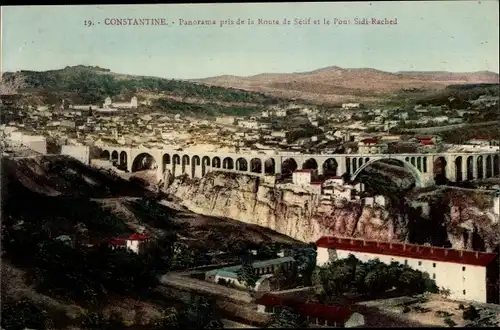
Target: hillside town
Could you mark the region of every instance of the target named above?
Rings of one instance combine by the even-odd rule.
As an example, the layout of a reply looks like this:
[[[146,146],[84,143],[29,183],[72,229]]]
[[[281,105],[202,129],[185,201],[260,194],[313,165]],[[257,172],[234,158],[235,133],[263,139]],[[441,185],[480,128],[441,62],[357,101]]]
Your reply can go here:
[[[478,136],[458,144],[445,143],[438,134],[421,135],[404,129],[409,123],[430,127],[429,122],[435,122],[442,126],[466,123],[469,116],[479,113],[475,108],[480,105],[497,106],[499,97],[481,97],[471,104],[471,109],[466,111],[448,110],[441,107],[417,107],[412,111],[403,111],[398,108],[370,108],[357,104],[342,104],[342,108],[321,111],[311,106],[290,105],[283,107],[273,107],[257,115],[246,117],[227,116],[205,119],[184,116],[180,113],[172,115],[148,111],[148,101],[138,102],[135,95],[130,102],[113,102],[109,96],[101,105],[62,105],[57,109],[50,105],[32,106],[7,110],[2,113],[5,119],[1,126],[4,138],[25,143],[36,144],[44,136],[49,137],[59,145],[82,145],[95,146],[110,145],[152,148],[173,147],[185,150],[214,150],[232,152],[271,153],[277,151],[326,154],[347,153],[379,154],[384,153],[414,153],[488,151],[498,150],[499,141]]]
[[[500,97],[497,42],[498,3],[430,2],[421,10],[409,3],[397,2],[387,11],[378,3],[357,4],[355,19],[349,6],[321,3],[280,7],[280,17],[265,17],[275,9],[260,6],[215,4],[197,12],[194,6],[88,7],[1,6],[3,57],[0,81],[1,285],[0,330],[39,329],[108,329],[345,328],[500,327]]]

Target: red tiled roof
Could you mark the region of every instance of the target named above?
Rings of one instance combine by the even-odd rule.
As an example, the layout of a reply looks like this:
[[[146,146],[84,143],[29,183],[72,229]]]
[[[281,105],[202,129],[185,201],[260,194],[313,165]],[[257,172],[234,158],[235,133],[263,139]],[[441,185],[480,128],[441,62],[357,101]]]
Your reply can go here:
[[[345,307],[321,304],[317,303],[311,303],[303,302],[291,299],[286,299],[270,294],[265,294],[260,298],[256,299],[255,303],[268,306],[285,306],[290,307],[303,316],[316,317],[324,320],[328,320],[339,323],[345,323],[353,313],[353,311]]]
[[[375,138],[367,138],[360,141],[364,143],[367,144],[375,144],[379,141]]]
[[[416,139],[421,140],[430,140],[434,137],[432,136],[417,136]]]
[[[303,169],[294,171],[296,173],[311,173],[315,170],[309,169]]]
[[[126,239],[131,240],[136,240],[140,241],[150,239],[151,237],[150,235],[146,234],[141,234],[135,233],[131,235]]]
[[[109,244],[115,246],[125,246],[126,244],[126,240],[122,238],[114,238],[109,240]]]
[[[376,241],[369,241],[347,238],[342,238],[323,236],[315,243],[319,247],[347,250],[347,251],[371,253],[375,254],[404,257],[453,263],[481,266],[486,266],[494,260],[497,254],[495,253],[449,249],[445,248],[424,246],[412,244],[380,242]]]
[[[426,139],[422,139],[424,140],[420,140],[420,143],[423,145],[433,145],[434,143],[433,141],[429,139],[430,140]]]

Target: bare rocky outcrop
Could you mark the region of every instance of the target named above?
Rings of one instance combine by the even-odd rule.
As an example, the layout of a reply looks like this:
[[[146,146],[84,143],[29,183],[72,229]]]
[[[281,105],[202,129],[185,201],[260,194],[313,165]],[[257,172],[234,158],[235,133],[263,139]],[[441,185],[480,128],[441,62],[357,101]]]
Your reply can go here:
[[[334,200],[332,205],[321,204],[319,196],[303,188],[286,185],[272,185],[260,182],[258,178],[240,174],[213,172],[200,179],[175,179],[166,191],[179,199],[184,206],[194,212],[207,215],[225,217],[269,228],[298,240],[306,242],[312,242],[325,235],[333,235],[343,237],[364,238],[370,240],[393,241],[411,241],[413,228],[427,227],[427,223],[435,221],[432,216],[427,216],[420,225],[409,226],[407,221],[390,208],[368,206],[359,201]],[[441,203],[455,206],[450,208],[439,227],[443,226],[445,237],[451,244],[453,248],[465,248],[492,251],[498,242],[498,218],[491,209],[490,201],[479,205],[475,199],[462,194],[458,197],[448,192],[443,196],[437,196]],[[473,236],[480,238],[484,247],[473,246],[470,242]],[[437,236],[433,230],[427,230],[426,235]],[[430,237],[430,242],[436,242],[435,237]]]
[[[394,220],[389,212],[380,208],[364,207],[358,202],[337,201],[336,205],[324,205],[320,203],[319,196],[305,189],[288,185],[277,186],[260,183],[258,178],[245,175],[239,175],[227,173],[210,173],[202,179],[185,180],[183,183],[176,179],[167,191],[181,200],[183,205],[194,212],[207,215],[227,217],[247,223],[254,224],[269,228],[298,240],[309,242],[314,241],[325,235],[331,235],[351,237],[360,237],[390,241],[399,237],[393,224]]]

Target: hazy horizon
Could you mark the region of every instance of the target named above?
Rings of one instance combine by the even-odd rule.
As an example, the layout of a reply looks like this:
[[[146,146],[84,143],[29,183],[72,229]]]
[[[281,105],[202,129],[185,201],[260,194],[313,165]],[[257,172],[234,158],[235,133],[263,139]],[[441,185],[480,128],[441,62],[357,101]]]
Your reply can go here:
[[[199,79],[225,75],[245,77],[261,74],[300,73],[336,66],[346,69],[367,68],[393,73],[409,71],[418,72],[473,73],[483,71],[499,73],[499,61],[498,0],[477,2],[469,1],[396,2],[302,3],[179,4],[46,6],[11,6],[2,8],[2,72],[8,72],[24,70],[35,71],[55,70],[74,65],[98,66],[118,73],[179,79]],[[258,19],[330,19],[337,17],[343,19],[364,18],[397,19],[398,25],[304,25],[274,26],[259,25],[203,26],[178,26],[179,19],[194,20]],[[154,18],[165,17],[171,26],[105,26],[104,21],[111,18]],[[102,23],[91,27],[84,26],[84,20]]]
[[[138,74],[130,74],[111,70],[111,72],[118,74],[122,74],[138,76],[146,76],[162,78],[168,79],[189,80],[199,80],[223,76],[230,76],[246,78],[266,74],[299,74],[308,73],[320,70],[336,67],[346,70],[363,70],[361,69],[381,71],[392,74],[405,73],[405,72],[412,73],[439,73],[464,74],[487,73],[492,73],[500,76],[500,73],[488,70],[472,71],[468,72],[452,71],[429,71],[425,70],[405,71],[389,71],[379,70],[376,68],[346,68],[340,67],[336,65],[331,65],[329,66],[320,68],[312,70],[305,71],[287,72],[263,72],[251,75],[245,76],[234,75],[229,73],[213,76],[194,78],[177,78],[154,76]],[[4,71],[4,73],[10,72],[29,71],[34,71],[38,72],[64,70],[67,67],[85,66],[88,67],[98,67],[102,69],[110,69],[90,64],[86,65],[82,64],[77,64],[75,65],[54,68],[50,68],[45,70],[29,70],[23,69],[15,71]]]

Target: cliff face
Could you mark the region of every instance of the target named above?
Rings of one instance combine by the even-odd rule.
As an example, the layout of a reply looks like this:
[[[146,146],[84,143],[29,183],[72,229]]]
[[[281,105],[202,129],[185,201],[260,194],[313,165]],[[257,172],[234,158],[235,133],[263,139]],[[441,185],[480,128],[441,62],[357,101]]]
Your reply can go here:
[[[420,244],[428,243],[439,246],[449,242],[452,248],[492,251],[499,242],[498,217],[492,210],[492,198],[485,195],[480,198],[483,202],[467,193],[448,190],[442,191],[438,189],[437,201],[428,201],[426,207],[431,213],[414,217],[411,213],[403,217],[388,208],[368,206],[359,201],[349,202],[335,199],[332,205],[321,204],[319,195],[291,185],[269,185],[254,177],[227,173],[210,173],[202,179],[180,179],[166,178],[166,182],[172,182],[165,191],[180,199],[182,204],[192,211],[201,214],[225,217],[269,228],[292,238],[306,242],[312,242],[325,235],[330,235],[388,241],[405,241]]]
[[[367,239],[376,239],[389,241],[401,236],[395,229],[394,220],[387,211],[379,208],[364,207],[359,203],[351,203],[336,201],[334,205],[325,205],[320,203],[319,196],[305,189],[289,186],[277,186],[260,183],[259,179],[250,176],[225,173],[211,173],[202,179],[180,180],[176,179],[169,187],[167,191],[181,200],[183,205],[194,212],[207,215],[227,217],[247,223],[254,224],[269,228],[296,239],[307,242],[315,241],[322,236],[329,235],[352,237],[363,237]]]

